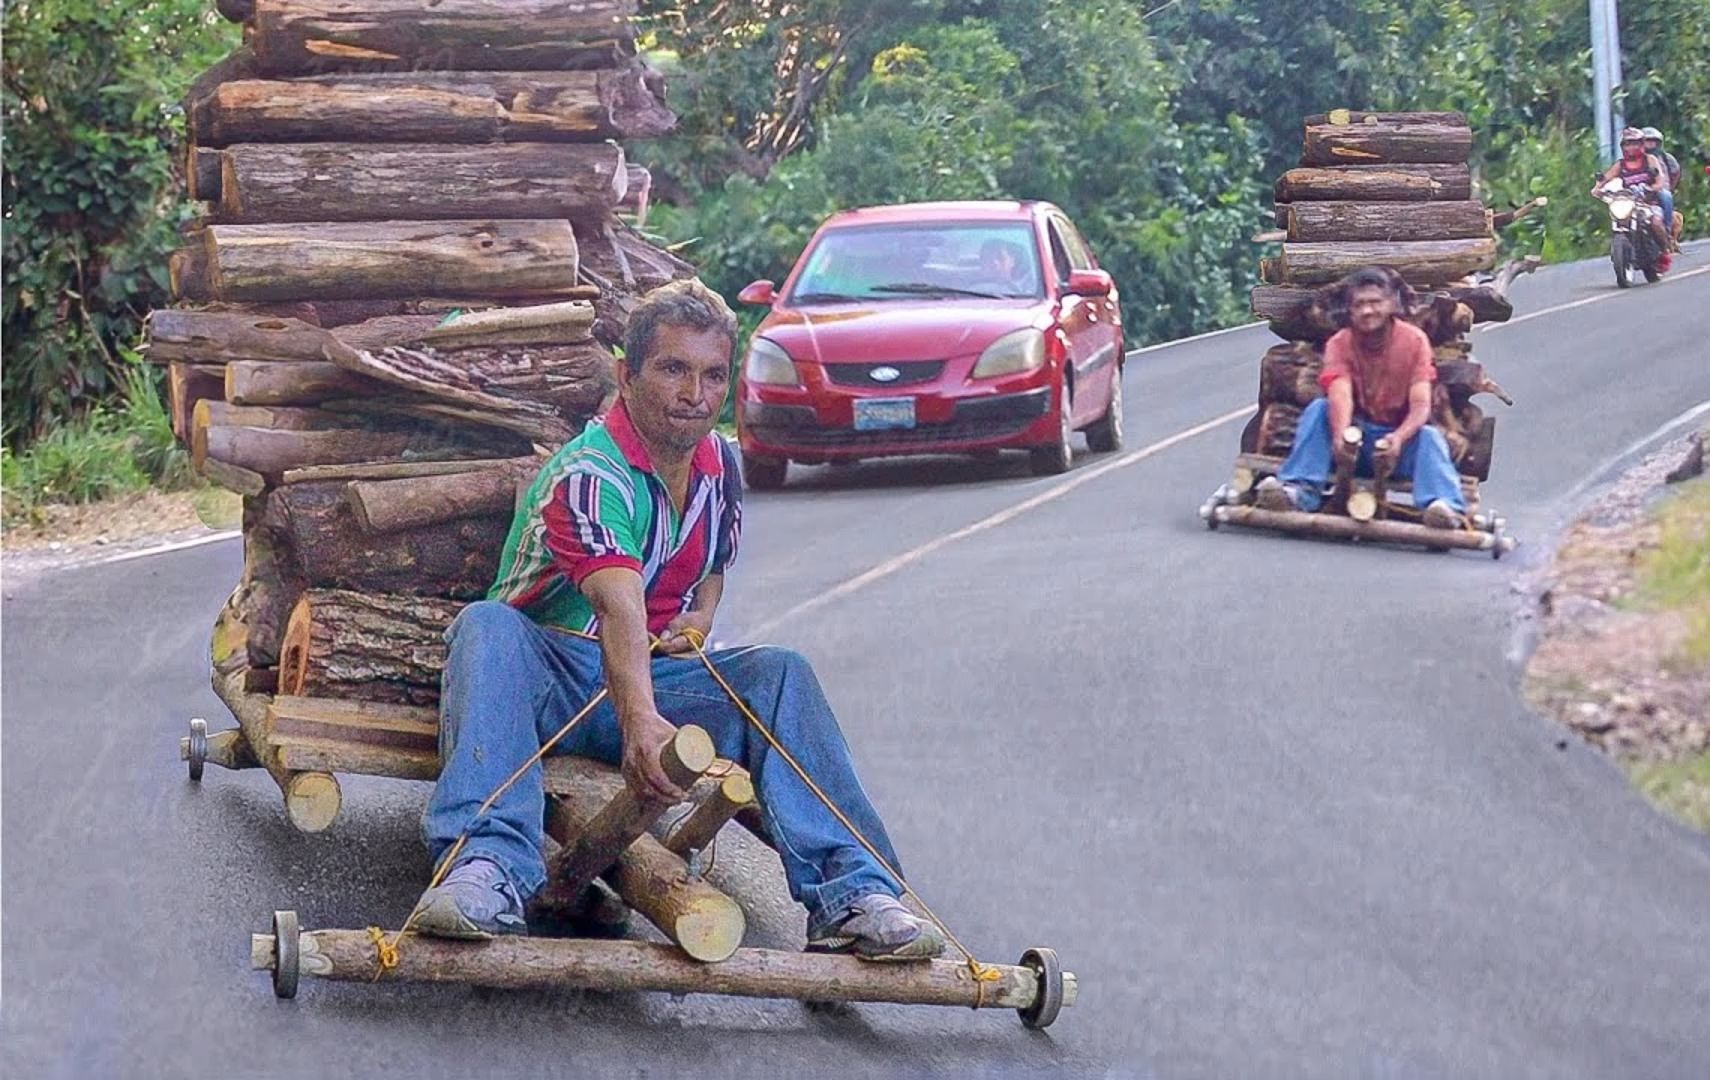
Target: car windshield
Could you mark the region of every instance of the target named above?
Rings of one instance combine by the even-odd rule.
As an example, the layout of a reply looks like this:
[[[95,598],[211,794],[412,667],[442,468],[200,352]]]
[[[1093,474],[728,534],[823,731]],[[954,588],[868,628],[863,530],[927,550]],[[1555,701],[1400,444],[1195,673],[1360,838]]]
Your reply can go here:
[[[923,297],[1034,298],[1042,295],[1042,274],[1031,227],[1023,222],[975,222],[967,223],[885,225],[835,228],[821,234],[787,300],[796,304],[915,299]]]

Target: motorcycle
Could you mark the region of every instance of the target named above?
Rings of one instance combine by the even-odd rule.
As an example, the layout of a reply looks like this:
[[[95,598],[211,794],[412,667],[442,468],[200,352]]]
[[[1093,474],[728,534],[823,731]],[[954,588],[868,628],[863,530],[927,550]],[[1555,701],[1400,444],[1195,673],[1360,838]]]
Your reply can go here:
[[[1633,285],[1633,271],[1640,271],[1648,283],[1655,283],[1668,267],[1669,257],[1652,224],[1662,210],[1646,200],[1647,190],[1644,185],[1626,186],[1617,178],[1600,185],[1595,196],[1605,202],[1609,213],[1611,230],[1610,255],[1618,287],[1625,289]]]

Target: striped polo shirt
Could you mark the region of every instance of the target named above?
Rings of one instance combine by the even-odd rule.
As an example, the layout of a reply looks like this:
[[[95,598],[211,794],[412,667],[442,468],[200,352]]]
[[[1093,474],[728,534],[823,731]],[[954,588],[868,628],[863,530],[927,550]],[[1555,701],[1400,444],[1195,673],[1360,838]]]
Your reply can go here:
[[[604,418],[594,420],[545,464],[516,513],[489,598],[511,604],[544,626],[592,634],[598,631],[593,606],[578,587],[594,571],[611,566],[627,566],[642,575],[650,632],[657,635],[692,602],[696,588],[710,574],[722,574],[735,558],[741,527],[741,479],[729,442],[713,432],[696,448],[684,511],[679,514],[621,400]]]

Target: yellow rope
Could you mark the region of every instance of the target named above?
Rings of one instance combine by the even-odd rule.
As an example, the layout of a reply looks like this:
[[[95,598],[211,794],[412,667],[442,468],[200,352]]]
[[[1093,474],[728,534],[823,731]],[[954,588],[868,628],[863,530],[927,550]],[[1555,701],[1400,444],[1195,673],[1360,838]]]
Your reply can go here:
[[[748,722],[879,865],[900,884],[905,893],[915,901],[928,918],[962,954],[976,989],[975,1009],[984,1007],[985,984],[1003,980],[1002,972],[981,963],[858,828],[822,790],[727,681],[704,651],[705,635],[695,628],[686,628],[681,633],[688,641],[699,659]],[[609,688],[603,688],[486,798],[433,874],[428,889],[438,887],[455,862],[475,823],[488,812],[494,803],[557,745],[609,695]],[[400,964],[400,944],[415,920],[414,911],[402,928],[389,938],[379,926],[368,926],[368,935],[375,945],[377,961],[375,981]],[[656,637],[651,643],[654,649],[661,643]],[[723,772],[727,774],[734,766],[733,761]]]

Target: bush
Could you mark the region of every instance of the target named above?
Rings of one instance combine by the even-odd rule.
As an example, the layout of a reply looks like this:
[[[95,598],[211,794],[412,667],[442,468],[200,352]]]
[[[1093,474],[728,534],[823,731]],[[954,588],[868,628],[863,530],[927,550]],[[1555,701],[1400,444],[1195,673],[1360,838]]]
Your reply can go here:
[[[145,311],[167,297],[166,254],[176,242],[175,229],[188,212],[174,181],[174,150],[181,142],[182,119],[175,101],[194,75],[234,42],[237,29],[221,20],[205,0],[152,0],[145,4],[116,4],[102,0],[23,0],[6,5],[4,16],[3,164],[4,260],[3,329],[6,354],[0,385],[5,397],[0,419],[6,444],[15,449],[55,428],[64,440],[70,420],[122,390],[123,350],[134,343]]]

